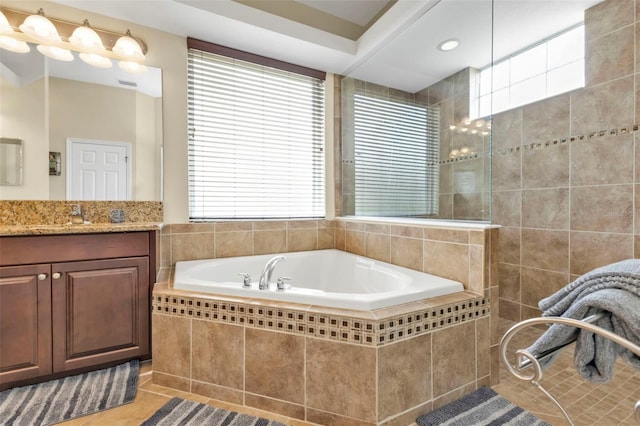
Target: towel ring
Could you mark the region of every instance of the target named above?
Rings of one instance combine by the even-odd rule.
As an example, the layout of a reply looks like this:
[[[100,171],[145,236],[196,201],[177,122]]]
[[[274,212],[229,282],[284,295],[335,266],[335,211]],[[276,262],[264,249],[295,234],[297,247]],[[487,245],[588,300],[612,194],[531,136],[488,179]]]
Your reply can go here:
[[[507,355],[507,348],[513,336],[523,329],[531,326],[543,324],[560,324],[578,328],[592,332],[608,339],[630,351],[640,357],[640,347],[616,334],[590,323],[598,319],[600,316],[593,316],[583,320],[561,317],[541,317],[528,319],[520,322],[514,325],[505,333],[500,342],[500,352],[502,361],[511,375],[520,380],[528,381],[541,390],[560,410],[570,425],[575,426],[569,415],[560,402],[539,383],[543,377],[543,371],[538,358],[523,349],[516,350],[516,361],[521,365],[514,367],[509,361]],[[634,418],[640,426],[640,400],[634,406]],[[533,366],[534,372],[530,375],[521,374],[522,369],[529,365]],[[552,352],[544,355],[541,358],[547,357],[565,347],[567,345],[563,345]],[[524,359],[524,362],[519,362]]]

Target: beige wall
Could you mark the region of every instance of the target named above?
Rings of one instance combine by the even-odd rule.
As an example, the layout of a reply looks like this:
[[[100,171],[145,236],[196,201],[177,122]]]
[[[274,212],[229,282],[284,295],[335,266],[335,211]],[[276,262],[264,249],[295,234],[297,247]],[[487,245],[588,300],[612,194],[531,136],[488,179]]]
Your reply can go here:
[[[637,84],[640,69],[638,61],[640,4],[633,0],[608,0],[586,11],[586,88],[495,115],[493,121],[493,221],[504,226],[500,232],[500,312],[503,317],[516,321],[538,315],[538,301],[556,291],[579,275],[600,266],[627,258],[640,257],[640,204],[637,200],[640,188],[640,147],[634,123],[638,123],[640,99]]]
[[[45,80],[41,79],[21,87],[17,87],[6,80],[0,77],[0,91],[2,95],[0,99],[0,137],[23,139],[23,186],[0,186],[0,199],[26,200],[31,199],[49,199],[48,158],[48,143],[47,130],[45,126]]]

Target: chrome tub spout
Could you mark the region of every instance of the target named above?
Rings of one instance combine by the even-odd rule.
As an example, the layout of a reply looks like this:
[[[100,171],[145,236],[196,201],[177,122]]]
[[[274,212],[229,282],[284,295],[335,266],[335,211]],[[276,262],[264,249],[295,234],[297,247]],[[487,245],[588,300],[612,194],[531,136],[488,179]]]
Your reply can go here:
[[[286,259],[286,257],[282,255],[279,255],[272,258],[267,262],[259,280],[259,290],[268,290],[271,279],[272,274],[275,266],[278,262]]]

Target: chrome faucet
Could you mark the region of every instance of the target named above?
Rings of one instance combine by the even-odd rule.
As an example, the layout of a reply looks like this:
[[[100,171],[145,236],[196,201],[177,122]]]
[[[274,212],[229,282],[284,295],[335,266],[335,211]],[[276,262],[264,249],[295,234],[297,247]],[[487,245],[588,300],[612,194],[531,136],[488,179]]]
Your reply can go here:
[[[272,258],[267,262],[259,280],[259,290],[268,290],[273,270],[276,264],[280,261],[286,259],[286,257],[282,255],[279,255]]]

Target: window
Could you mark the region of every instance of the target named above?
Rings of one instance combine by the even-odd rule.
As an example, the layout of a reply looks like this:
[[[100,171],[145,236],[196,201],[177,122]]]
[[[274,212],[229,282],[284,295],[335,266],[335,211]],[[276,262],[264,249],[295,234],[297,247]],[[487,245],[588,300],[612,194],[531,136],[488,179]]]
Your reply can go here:
[[[407,104],[358,94],[354,94],[355,199],[355,214],[377,216],[425,216],[438,213],[438,187],[439,113],[438,109],[416,104]]]
[[[189,38],[188,69],[189,186],[190,220],[202,221],[217,219],[309,218],[325,216],[324,148],[324,73],[287,64],[289,68],[300,69],[308,75],[273,67],[275,60],[258,57],[265,65],[243,60],[254,56]],[[218,53],[233,52],[235,58]]]
[[[479,110],[478,117],[483,117],[579,88],[584,86],[584,25],[580,25],[534,46],[483,69],[479,71],[477,101]]]

